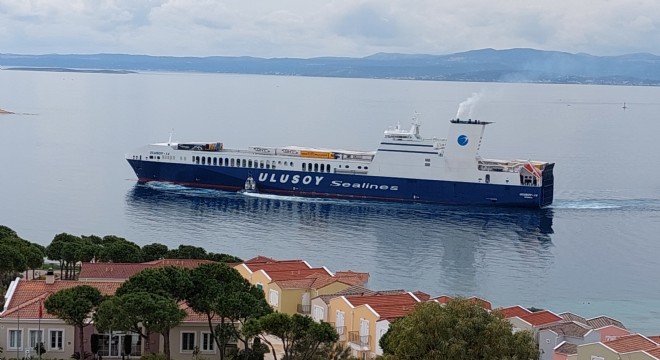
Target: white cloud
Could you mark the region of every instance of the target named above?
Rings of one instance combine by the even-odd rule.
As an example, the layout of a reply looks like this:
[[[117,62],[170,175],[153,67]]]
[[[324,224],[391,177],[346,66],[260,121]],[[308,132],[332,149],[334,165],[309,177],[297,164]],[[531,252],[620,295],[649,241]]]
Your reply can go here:
[[[552,50],[608,55],[632,52],[648,52],[660,54],[660,2],[652,0],[585,0],[578,2],[571,0],[538,1],[510,0],[493,1],[479,0],[394,0],[385,2],[378,0],[336,0],[315,2],[307,0],[254,1],[220,0],[0,0],[0,53],[85,53],[114,52],[185,56],[242,55],[271,57],[363,56],[378,52],[424,53],[439,54],[489,47],[496,48],[529,47]]]

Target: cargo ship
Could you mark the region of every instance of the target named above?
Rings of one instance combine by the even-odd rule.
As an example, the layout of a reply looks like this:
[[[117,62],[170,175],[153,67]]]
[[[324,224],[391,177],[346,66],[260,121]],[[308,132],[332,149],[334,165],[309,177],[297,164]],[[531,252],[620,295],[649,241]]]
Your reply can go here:
[[[502,160],[482,158],[479,153],[485,128],[492,123],[487,121],[451,119],[447,138],[423,138],[420,133],[421,123],[414,117],[410,129],[398,125],[385,131],[376,151],[357,151],[293,146],[273,147],[251,146],[244,149],[227,149],[222,142],[194,142],[176,143],[171,141],[143,146],[125,156],[140,182],[159,181],[193,187],[210,188],[231,191],[244,191],[249,187],[251,191],[279,195],[447,204],[488,205],[540,208],[550,205],[553,200],[554,179],[553,174],[554,163],[528,160]]]

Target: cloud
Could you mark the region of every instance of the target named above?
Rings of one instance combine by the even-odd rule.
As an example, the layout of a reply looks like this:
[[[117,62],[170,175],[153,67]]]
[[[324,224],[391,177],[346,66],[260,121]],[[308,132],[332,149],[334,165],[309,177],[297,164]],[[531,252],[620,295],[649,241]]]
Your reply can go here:
[[[187,56],[244,55],[271,57],[364,56],[378,52],[424,53],[441,54],[487,47],[498,48],[526,47],[601,55],[611,55],[629,52],[648,52],[660,54],[660,2],[652,0],[586,0],[579,2],[572,0],[543,1],[503,0],[496,2],[481,0],[394,0],[386,2],[378,0],[332,0],[326,1],[290,0],[266,1],[205,0],[0,0],[0,51],[19,53],[81,53],[116,52]]]

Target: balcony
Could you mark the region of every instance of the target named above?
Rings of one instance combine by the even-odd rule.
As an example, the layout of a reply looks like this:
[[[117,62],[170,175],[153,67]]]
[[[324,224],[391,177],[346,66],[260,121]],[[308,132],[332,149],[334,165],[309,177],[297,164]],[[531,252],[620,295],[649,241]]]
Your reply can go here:
[[[349,342],[358,346],[363,349],[366,348],[368,349],[370,342],[370,336],[368,335],[360,335],[359,331],[350,331],[348,334]]]
[[[339,326],[337,327],[334,328],[339,336],[339,341],[346,341],[346,326]]]
[[[310,315],[311,313],[311,305],[307,305],[299,304],[297,306],[297,313],[305,315]]]

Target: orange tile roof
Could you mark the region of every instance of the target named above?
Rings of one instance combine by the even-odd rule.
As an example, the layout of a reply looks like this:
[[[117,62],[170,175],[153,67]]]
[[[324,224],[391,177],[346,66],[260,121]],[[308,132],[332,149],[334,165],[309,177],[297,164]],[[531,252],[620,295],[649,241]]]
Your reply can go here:
[[[534,326],[538,326],[552,323],[557,322],[563,320],[562,318],[555,314],[547,310],[542,310],[544,311],[533,312],[529,314],[519,317]]]
[[[613,340],[602,343],[615,351],[619,353],[626,353],[634,351],[646,350],[650,350],[658,347],[658,344],[643,336],[638,334],[633,334],[631,335],[623,336]]]
[[[505,317],[503,318],[522,317],[531,314],[532,312],[527,309],[517,305],[509,307],[496,309],[495,311],[502,314]]]
[[[2,318],[15,318],[38,319],[40,303],[52,294],[61,290],[81,285],[87,285],[92,286],[100,290],[101,294],[106,295],[113,295],[121,283],[115,282],[81,281],[63,280],[59,280],[52,284],[47,284],[42,280],[19,280],[18,284],[12,295],[6,312],[2,314]],[[48,319],[53,319],[56,317],[50,314],[44,309],[43,312],[43,318]]]

